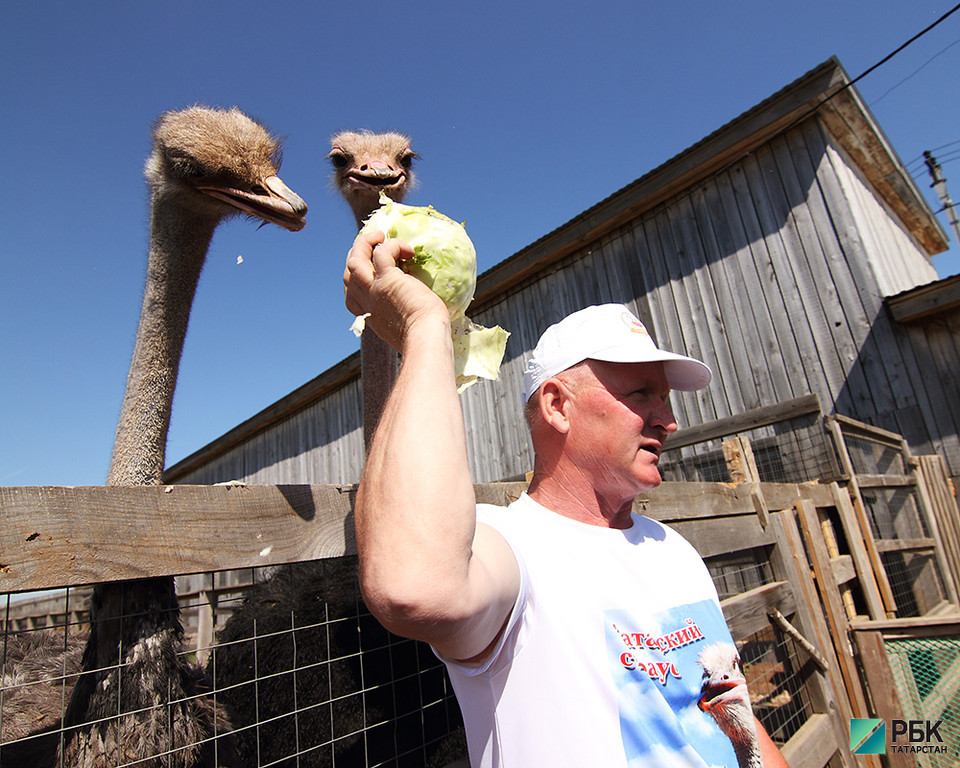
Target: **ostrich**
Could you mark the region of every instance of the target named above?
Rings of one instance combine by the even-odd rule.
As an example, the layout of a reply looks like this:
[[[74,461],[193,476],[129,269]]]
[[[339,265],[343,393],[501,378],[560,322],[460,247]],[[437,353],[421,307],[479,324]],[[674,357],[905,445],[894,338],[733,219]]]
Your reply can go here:
[[[735,645],[719,643],[703,648],[697,660],[703,670],[703,680],[698,705],[699,709],[710,714],[720,729],[731,740],[740,768],[762,768],[762,764],[757,734],[745,677],[742,672],[739,654]]]
[[[148,266],[142,312],[108,474],[107,485],[152,485],[161,481],[175,383],[194,294],[214,230],[226,218],[240,213],[296,231],[304,227],[307,205],[278,178],[280,144],[265,128],[235,108],[226,110],[197,106],[160,115],[153,129],[153,150],[144,168],[151,192],[151,221]],[[96,585],[90,601],[90,632],[82,659],[82,672],[74,687],[62,722],[65,732],[62,762],[72,766],[96,767],[136,761],[139,766],[175,766],[179,768],[237,764],[229,743],[213,738],[228,727],[206,696],[202,673],[183,660],[183,630],[172,576]]]
[[[381,191],[396,202],[401,202],[404,197],[416,184],[411,165],[418,156],[411,148],[409,137],[396,133],[375,134],[368,131],[355,132],[345,131],[331,137],[331,149],[328,155],[334,169],[333,183],[349,204],[355,217],[358,229],[362,227],[364,220],[380,205],[379,198]]]
[[[51,687],[59,688],[61,681],[68,690],[72,688],[80,671],[80,664],[83,647],[82,639],[73,633],[67,634],[47,630],[10,633],[3,642],[0,687],[4,690],[2,718],[0,725],[0,745],[57,729],[62,712],[60,696],[51,695]],[[4,747],[0,755],[0,765],[7,765],[7,751],[14,747]],[[32,748],[40,747],[39,740]]]
[[[414,752],[425,748],[424,766],[444,766],[467,753],[462,732],[449,739],[446,734],[460,724],[460,714],[438,661],[426,646],[391,636],[371,617],[356,610],[360,602],[355,557],[284,565],[251,589],[223,627],[207,667],[237,729],[237,744],[241,755],[258,755],[262,762],[278,766],[360,766],[391,761],[395,750]],[[332,137],[329,157],[333,168],[333,183],[350,205],[358,226],[379,206],[380,191],[399,202],[414,183],[412,165],[415,155],[407,138],[395,133],[343,132]],[[415,673],[426,666],[434,668],[420,678]],[[420,711],[419,699],[433,704]]]
[[[362,227],[365,219],[380,205],[379,198],[381,192],[398,203],[413,186],[412,162],[418,156],[412,151],[408,137],[395,133],[376,134],[365,132],[341,132],[331,138],[331,150],[328,156],[334,168],[334,183],[349,204],[354,214],[358,229]],[[361,338],[361,380],[363,384],[363,431],[365,443],[368,446],[396,377],[398,355],[371,330],[365,330]]]

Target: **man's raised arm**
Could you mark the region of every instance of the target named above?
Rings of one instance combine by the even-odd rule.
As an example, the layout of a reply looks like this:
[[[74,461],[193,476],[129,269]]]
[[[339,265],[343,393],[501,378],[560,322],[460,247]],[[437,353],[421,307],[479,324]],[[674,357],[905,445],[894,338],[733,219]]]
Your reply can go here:
[[[408,245],[376,235],[360,235],[348,255],[344,277],[347,308],[355,314],[371,313],[365,322],[401,355],[401,367],[371,444],[357,496],[355,514],[361,585],[367,606],[386,628],[398,634],[428,642],[449,658],[464,659],[480,656],[495,639],[508,616],[519,588],[519,570],[510,548],[496,532],[476,524],[475,498],[467,458],[463,419],[455,382],[449,312],[441,300],[418,280],[398,269],[398,262],[413,255]]]

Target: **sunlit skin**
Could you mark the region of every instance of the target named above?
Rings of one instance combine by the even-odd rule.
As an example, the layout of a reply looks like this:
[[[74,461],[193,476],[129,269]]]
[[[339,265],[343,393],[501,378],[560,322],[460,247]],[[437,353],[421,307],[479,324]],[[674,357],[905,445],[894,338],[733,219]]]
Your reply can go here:
[[[633,499],[639,494],[660,485],[659,457],[668,436],[677,429],[677,422],[667,400],[670,393],[662,363],[617,363],[589,360],[545,381],[539,393],[540,412],[532,430],[538,459],[529,495],[544,505],[583,522],[617,528],[629,527]]]

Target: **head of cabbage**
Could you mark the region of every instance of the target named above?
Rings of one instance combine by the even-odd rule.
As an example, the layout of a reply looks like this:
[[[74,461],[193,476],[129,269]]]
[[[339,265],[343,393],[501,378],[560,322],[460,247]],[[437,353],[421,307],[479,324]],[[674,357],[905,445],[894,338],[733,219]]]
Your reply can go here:
[[[410,206],[395,202],[381,194],[381,206],[366,220],[360,234],[381,230],[387,238],[397,238],[410,244],[415,256],[400,263],[404,271],[422,281],[442,299],[450,312],[458,391],[461,392],[481,378],[497,380],[509,333],[500,327],[486,328],[471,321],[464,313],[473,298],[476,285],[476,251],[463,225],[453,220],[429,206]],[[354,325],[355,333],[362,329],[362,317]]]

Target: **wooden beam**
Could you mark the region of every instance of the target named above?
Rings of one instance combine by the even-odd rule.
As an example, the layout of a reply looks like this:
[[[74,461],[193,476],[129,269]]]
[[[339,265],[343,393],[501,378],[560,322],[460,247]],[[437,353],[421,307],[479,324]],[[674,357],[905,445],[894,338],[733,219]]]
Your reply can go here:
[[[690,542],[701,556],[705,558],[772,544],[775,538],[773,534],[761,527],[758,517],[754,514],[749,516],[704,518],[693,520],[671,522],[670,526]]]
[[[891,488],[912,487],[916,485],[916,479],[909,475],[892,474],[886,475],[862,474],[856,474],[857,482],[860,488]]]
[[[949,636],[955,636],[960,634],[960,615],[949,616],[929,616],[889,619],[877,621],[859,620],[852,622],[852,627],[856,632],[875,631],[882,633],[884,637],[900,639]]]
[[[896,296],[888,297],[885,301],[895,321],[905,323],[922,319],[960,307],[960,274],[930,284],[921,286]]]
[[[842,424],[849,422],[841,417],[835,415],[826,417],[824,422],[831,437],[840,462],[842,474],[846,479],[846,490],[850,497],[855,518],[859,527],[862,541],[868,557],[886,613],[892,614],[896,613],[896,600],[879,553],[876,547],[876,541],[868,520],[865,507],[850,455],[847,449]]]
[[[955,275],[886,299],[886,303],[895,321],[905,323],[922,319],[960,307],[960,275]]]
[[[133,487],[0,487],[0,591],[9,593],[156,576],[165,576],[264,566],[356,553],[352,509],[356,487],[348,485],[277,485],[200,486],[180,485]],[[474,486],[478,502],[505,505],[520,496],[526,483],[494,483]]]
[[[876,540],[876,547],[879,552],[904,552],[918,550],[928,550],[932,553],[936,546],[936,541],[932,538],[914,538],[910,539],[880,539]]]
[[[834,482],[831,486],[837,511],[851,555],[870,617],[874,619],[886,618],[886,611],[870,558],[850,496]]]
[[[836,653],[847,694],[855,710],[863,711],[865,707],[864,697],[853,662],[850,641],[847,633],[848,619],[839,589],[833,580],[833,576],[829,563],[829,557],[822,535],[819,518],[815,507],[810,501],[799,501],[796,506],[807,549],[813,569]]]
[[[779,611],[784,614],[791,615],[796,611],[796,606],[793,587],[786,582],[779,581],[764,585],[723,600],[721,604],[724,616],[734,639],[741,640],[769,627],[769,615],[771,611]]]
[[[822,611],[800,533],[793,510],[775,513],[771,518],[771,526],[777,537],[777,546],[773,549],[772,564],[779,579],[783,578],[793,585],[796,597],[797,612],[793,623],[799,622],[799,629],[818,649],[828,662],[828,670],[824,675],[816,674],[810,678],[810,687],[814,703],[818,710],[828,712],[836,737],[842,748],[850,717],[860,716],[861,710],[851,701],[846,693],[836,654],[827,624]],[[843,765],[852,765],[853,761],[845,750],[841,751]]]
[[[879,631],[858,631],[853,632],[854,641],[857,647],[861,666],[870,694],[873,714],[889,723],[894,719],[904,719],[898,692],[893,682],[893,674],[884,647],[882,635]],[[916,758],[909,754],[888,751],[886,755],[887,764],[893,768],[915,768],[918,764]]]
[[[4,522],[0,535],[0,591],[15,592],[152,576],[178,575],[226,569],[265,566],[355,552],[352,516],[353,486],[274,485],[145,487],[38,487],[0,488],[0,517]]]
[[[634,511],[654,518],[665,523],[677,521],[726,515],[757,515],[757,485],[752,483],[733,484],[698,482],[664,482],[657,488],[643,494],[634,501]],[[817,483],[761,483],[762,498],[767,510],[790,509],[797,500],[809,499],[819,506],[829,505],[832,498],[831,486]]]
[[[843,745],[838,745],[829,715],[817,713],[811,716],[781,749],[782,753],[790,768],[823,768],[839,748],[843,752]]]
[[[818,396],[812,393],[797,398],[772,405],[764,406],[723,418],[685,428],[674,433],[666,440],[665,450],[668,451],[710,440],[722,438],[741,432],[797,418],[822,412]]]

